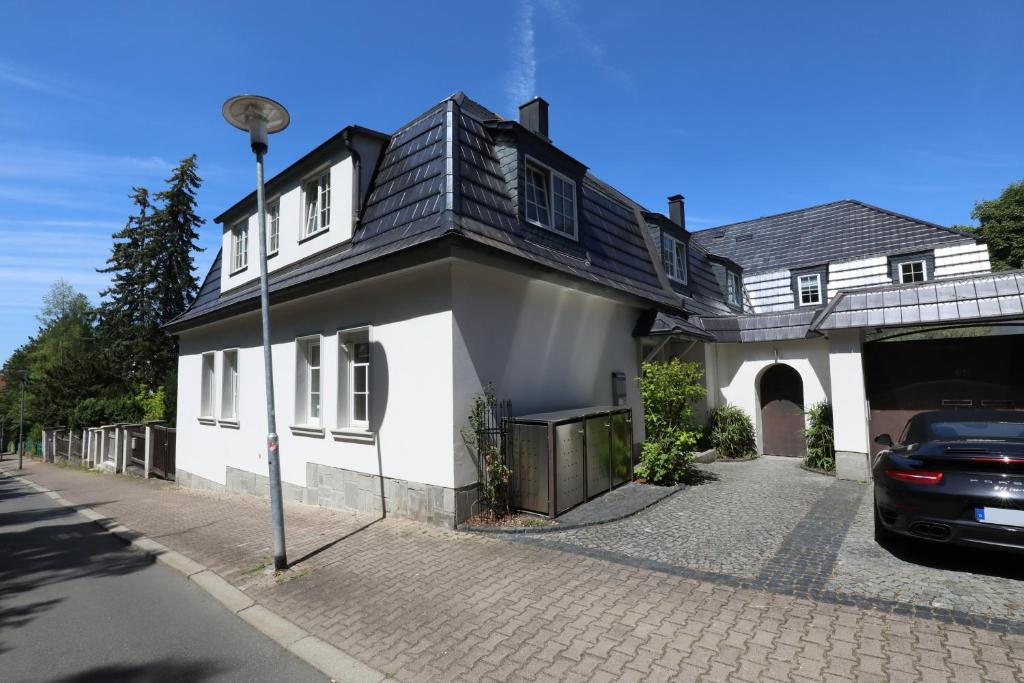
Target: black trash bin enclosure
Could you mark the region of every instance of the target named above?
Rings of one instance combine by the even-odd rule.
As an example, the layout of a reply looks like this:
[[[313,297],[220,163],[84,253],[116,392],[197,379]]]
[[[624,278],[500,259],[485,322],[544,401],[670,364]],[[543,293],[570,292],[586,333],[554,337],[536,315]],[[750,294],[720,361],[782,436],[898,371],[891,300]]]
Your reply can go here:
[[[512,471],[512,504],[516,509],[554,516],[632,479],[633,472],[632,415],[630,408],[603,406],[597,406],[510,417],[507,432],[510,437],[508,463]]]

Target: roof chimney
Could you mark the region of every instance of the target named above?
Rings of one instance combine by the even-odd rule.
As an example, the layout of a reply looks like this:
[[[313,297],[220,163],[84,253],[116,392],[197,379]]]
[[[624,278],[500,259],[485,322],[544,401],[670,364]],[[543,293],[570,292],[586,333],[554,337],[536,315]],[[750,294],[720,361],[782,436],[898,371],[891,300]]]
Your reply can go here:
[[[548,104],[542,97],[534,97],[534,98],[519,106],[520,118],[520,124],[526,129],[549,140],[548,131]]]
[[[669,211],[669,217],[671,221],[685,229],[685,207],[684,205],[685,199],[680,193],[672,196],[668,197]]]

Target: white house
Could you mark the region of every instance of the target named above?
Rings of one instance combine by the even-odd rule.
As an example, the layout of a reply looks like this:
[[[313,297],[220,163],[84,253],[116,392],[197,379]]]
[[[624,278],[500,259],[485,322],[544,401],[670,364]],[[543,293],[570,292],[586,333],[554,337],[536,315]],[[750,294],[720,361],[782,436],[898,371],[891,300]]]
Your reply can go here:
[[[856,202],[843,202],[692,234],[686,230],[683,197],[670,197],[667,215],[647,210],[592,175],[585,165],[550,142],[547,103],[538,98],[521,106],[519,122],[507,121],[457,92],[390,135],[351,125],[267,182],[272,336],[282,477],[286,497],[313,504],[388,513],[452,527],[475,512],[479,470],[462,438],[471,398],[489,382],[518,414],[619,403],[632,407],[634,448],[644,437],[636,381],[616,382],[613,377],[637,378],[643,359],[681,356],[704,363],[709,391],[706,408],[731,401],[755,418],[761,452],[800,455],[805,407],[822,399],[833,403],[841,476],[865,477],[870,430],[920,404],[922,382],[945,381],[941,400],[1022,401],[1012,382],[991,380],[992,370],[964,352],[949,372],[933,363],[901,363],[899,358],[942,358],[951,339],[892,342],[905,328],[983,322],[991,332],[1007,319],[1020,318],[1024,277],[990,274],[985,245],[972,237]],[[223,226],[223,245],[191,308],[168,327],[179,339],[177,479],[182,485],[254,493],[266,492],[264,389],[255,244],[255,196],[250,194],[215,219]],[[1005,348],[1019,337],[991,334],[963,339],[962,330],[952,344],[985,346],[980,357],[1009,362]]]
[[[638,206],[589,174],[585,166],[551,144],[547,134],[547,104],[538,98],[522,107],[522,124],[504,120],[459,93],[441,102],[390,136],[351,126],[267,182],[272,336],[282,477],[286,497],[315,504],[380,511],[382,494],[390,513],[450,526],[472,514],[479,472],[461,437],[472,396],[489,383],[521,413],[613,403],[613,374],[639,375],[640,351],[633,335],[638,319],[652,311],[683,312],[653,260]],[[216,218],[225,227],[222,247],[192,307],[169,327],[180,339],[177,478],[183,485],[259,493],[266,488],[264,392],[258,305],[254,196],[248,196]],[[628,382],[624,402],[642,415],[635,382]],[[635,444],[642,440],[642,419],[633,421]]]

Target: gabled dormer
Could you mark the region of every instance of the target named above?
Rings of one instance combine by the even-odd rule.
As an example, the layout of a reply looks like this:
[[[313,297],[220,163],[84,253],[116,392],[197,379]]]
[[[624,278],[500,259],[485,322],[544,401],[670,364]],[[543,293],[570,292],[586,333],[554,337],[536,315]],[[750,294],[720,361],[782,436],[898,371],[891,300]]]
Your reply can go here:
[[[351,241],[378,160],[389,136],[365,128],[349,126],[266,182],[267,241],[268,271],[274,272],[324,251],[340,248]],[[259,274],[258,227],[255,192],[237,203],[214,220],[223,225],[221,292],[228,291],[253,281]]]
[[[520,106],[520,121],[494,120],[485,122],[494,138],[495,151],[499,160],[507,189],[521,223],[538,229],[536,235],[538,240],[555,248],[574,252],[580,249],[582,222],[581,202],[583,182],[587,172],[587,167],[552,144],[549,136],[548,103],[540,97],[536,97]]]
[[[689,256],[690,252],[690,235],[685,226],[685,217],[684,196],[674,195],[668,198],[669,214],[668,218],[661,214],[649,212],[644,213],[649,233],[660,256],[660,262],[672,288],[682,294],[688,294],[690,290]]]

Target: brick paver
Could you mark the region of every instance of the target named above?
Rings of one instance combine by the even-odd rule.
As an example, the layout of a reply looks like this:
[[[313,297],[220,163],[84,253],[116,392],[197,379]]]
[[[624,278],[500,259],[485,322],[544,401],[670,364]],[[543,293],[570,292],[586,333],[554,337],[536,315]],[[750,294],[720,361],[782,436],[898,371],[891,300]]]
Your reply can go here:
[[[1024,678],[1024,635],[996,631],[723,584],[497,537],[452,532],[411,523],[294,506],[286,507],[290,558],[295,560],[319,547],[328,547],[297,564],[281,581],[255,568],[269,552],[268,505],[261,499],[185,492],[163,484],[30,464],[25,475],[75,502],[86,504],[211,567],[263,604],[371,666],[403,680],[746,680],[809,681],[832,680],[1011,680]]]

